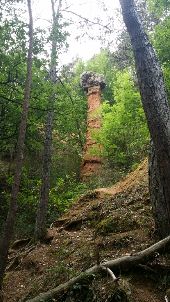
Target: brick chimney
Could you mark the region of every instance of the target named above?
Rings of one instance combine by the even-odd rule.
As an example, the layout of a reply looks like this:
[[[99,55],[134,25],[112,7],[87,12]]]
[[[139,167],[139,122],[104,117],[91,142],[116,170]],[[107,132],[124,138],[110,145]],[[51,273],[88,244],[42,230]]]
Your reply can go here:
[[[87,121],[86,142],[84,147],[83,158],[80,174],[83,181],[89,180],[89,177],[93,176],[98,173],[100,169],[102,164],[102,160],[100,156],[101,146],[95,142],[92,138],[92,133],[101,127],[101,121],[100,117],[97,113],[97,109],[100,107],[101,101],[101,95],[102,89],[104,89],[106,85],[104,79],[102,75],[91,72],[84,72],[81,76],[80,84],[86,93],[88,102]],[[95,149],[99,155],[93,155]]]

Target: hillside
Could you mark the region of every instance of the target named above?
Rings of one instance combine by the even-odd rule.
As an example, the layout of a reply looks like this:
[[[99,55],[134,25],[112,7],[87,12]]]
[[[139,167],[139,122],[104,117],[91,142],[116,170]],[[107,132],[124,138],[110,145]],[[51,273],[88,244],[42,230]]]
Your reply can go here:
[[[126,178],[110,188],[101,188],[91,192],[81,197],[59,220],[55,221],[49,230],[49,243],[36,245],[29,243],[23,246],[15,244],[10,252],[10,258],[8,270],[5,280],[5,301],[12,302],[21,301],[25,301],[62,283],[84,271],[98,262],[104,261],[116,258],[123,255],[131,254],[144,249],[155,242],[154,233],[154,226],[148,192],[147,169],[147,161],[144,161],[137,170],[129,174]],[[93,276],[93,278],[85,279],[82,284],[77,284],[67,291],[62,292],[59,296],[49,301],[59,301],[63,302],[74,301],[94,301],[98,302],[127,301],[144,302],[159,301],[163,301],[169,278],[167,269],[168,261],[168,256],[159,257],[151,263],[139,266],[130,271],[124,272],[118,271],[114,273],[121,278],[115,285],[109,276]]]

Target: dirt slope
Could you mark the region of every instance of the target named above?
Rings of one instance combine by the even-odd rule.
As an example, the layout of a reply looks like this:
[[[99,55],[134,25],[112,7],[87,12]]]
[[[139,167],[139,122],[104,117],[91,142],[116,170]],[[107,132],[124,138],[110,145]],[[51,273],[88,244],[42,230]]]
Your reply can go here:
[[[28,245],[18,250],[11,250],[10,258],[13,263],[7,273],[5,281],[5,301],[11,302],[22,301],[26,301],[27,299],[56,286],[90,267],[100,261],[112,259],[122,255],[130,254],[145,248],[153,243],[155,240],[153,236],[154,225],[151,212],[151,206],[149,200],[147,176],[147,161],[144,161],[137,170],[131,173],[122,181],[110,188],[101,188],[83,196],[74,204],[70,210],[54,223],[49,231],[49,235],[53,236],[53,240],[48,244]],[[164,275],[155,273],[148,265],[144,267],[135,268],[135,270],[124,275],[119,271],[115,273],[121,277],[119,284],[115,286],[108,276],[103,278],[97,277],[91,280],[86,283],[77,285],[68,292],[70,293],[64,293],[52,301],[59,301],[63,302],[74,301],[95,302],[133,301],[140,302],[163,301],[167,282],[163,282]]]

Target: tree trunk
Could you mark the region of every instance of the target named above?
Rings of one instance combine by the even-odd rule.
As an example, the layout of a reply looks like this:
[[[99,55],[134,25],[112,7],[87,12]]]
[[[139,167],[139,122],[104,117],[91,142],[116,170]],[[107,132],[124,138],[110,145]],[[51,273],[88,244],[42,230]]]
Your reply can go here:
[[[152,202],[152,206],[155,223],[155,227],[160,237],[163,237],[162,233],[163,234],[169,233],[168,232],[167,227],[169,224],[168,216],[169,217],[167,210],[168,211],[166,204],[166,200],[164,196],[163,186],[161,180],[158,162],[157,157],[153,143],[152,141],[151,143],[149,157],[149,181],[150,197]]]
[[[170,111],[166,94],[162,71],[152,46],[150,43],[148,38],[143,29],[135,8],[134,0],[120,0],[124,21],[130,36],[135,58],[136,67],[139,85],[143,106],[154,147],[155,153],[154,162],[150,166],[150,175],[152,175],[150,179],[150,185],[151,201],[153,205],[154,211],[156,213],[155,222],[161,237],[163,237],[170,234]],[[156,170],[156,174],[159,175],[159,180],[153,180],[153,176],[152,169]],[[158,194],[157,195],[156,190],[163,193]],[[152,188],[157,184],[157,188]]]
[[[44,148],[43,161],[42,182],[40,196],[40,200],[37,212],[35,227],[35,232],[34,236],[36,240],[41,240],[45,239],[47,230],[46,224],[46,220],[48,208],[49,195],[50,185],[50,169],[52,153],[52,141],[53,119],[54,114],[53,110],[54,102],[56,97],[55,92],[51,92],[49,99],[49,110],[47,116],[45,131],[45,137]],[[57,43],[55,33],[58,25],[59,17],[61,6],[61,0],[59,0],[57,12],[55,12],[55,4],[53,0],[51,0],[53,20],[52,31],[52,43],[51,56],[50,79],[51,82],[54,86],[56,83],[56,72],[57,64],[56,60],[57,54]]]
[[[45,130],[45,135],[44,148],[43,161],[42,182],[40,194],[40,200],[38,208],[37,213],[35,228],[35,239],[38,240],[42,240],[45,238],[46,234],[46,219],[48,208],[49,193],[50,187],[50,167],[51,163],[52,143],[52,138],[53,118],[53,112],[54,111],[50,110],[47,115],[47,118]]]
[[[33,38],[33,22],[31,4],[31,0],[27,0],[28,9],[29,15],[29,45],[27,61],[27,72],[25,86],[24,95],[23,106],[19,131],[17,146],[16,158],[15,163],[15,169],[14,180],[12,188],[11,196],[11,200],[3,234],[0,243],[0,290],[2,287],[3,279],[7,263],[8,257],[8,252],[10,244],[11,238],[12,238],[16,215],[17,209],[17,199],[19,190],[23,161],[24,146],[26,130],[28,112],[32,78],[32,60]]]

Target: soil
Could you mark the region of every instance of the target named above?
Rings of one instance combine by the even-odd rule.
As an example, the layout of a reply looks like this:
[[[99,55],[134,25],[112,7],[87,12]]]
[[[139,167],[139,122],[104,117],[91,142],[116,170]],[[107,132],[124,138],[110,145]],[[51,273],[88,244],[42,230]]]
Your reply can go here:
[[[148,184],[147,161],[145,160],[138,168],[137,170],[129,174],[126,178],[110,188],[101,188],[91,192],[81,197],[59,220],[55,221],[48,231],[48,239],[46,243],[41,243],[34,245],[29,242],[24,246],[11,249],[9,259],[9,267],[5,277],[4,288],[4,302],[28,301],[27,299],[53,288],[97,263],[102,261],[109,260],[145,249],[157,240],[155,236],[154,225],[149,197]],[[99,302],[129,301],[141,302],[164,301],[165,292],[169,285],[170,275],[166,268],[170,266],[170,260],[167,254],[163,256],[158,255],[152,262],[138,267],[134,267],[134,270],[123,272],[119,271],[115,272],[116,276],[121,278],[115,286],[108,276],[97,276],[88,280],[82,284],[75,285],[72,289],[51,301],[57,301],[66,302],[70,301]],[[159,269],[162,266],[165,270]]]

